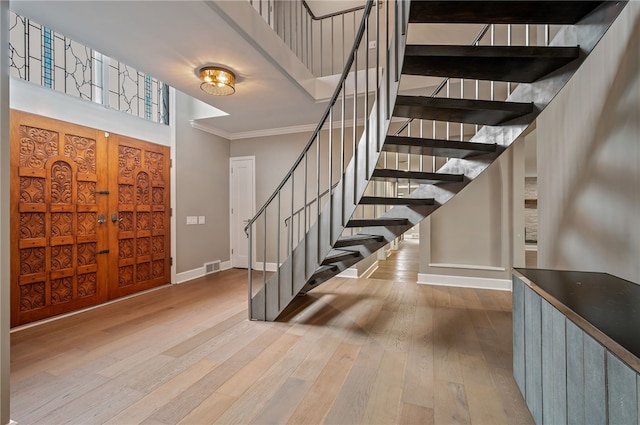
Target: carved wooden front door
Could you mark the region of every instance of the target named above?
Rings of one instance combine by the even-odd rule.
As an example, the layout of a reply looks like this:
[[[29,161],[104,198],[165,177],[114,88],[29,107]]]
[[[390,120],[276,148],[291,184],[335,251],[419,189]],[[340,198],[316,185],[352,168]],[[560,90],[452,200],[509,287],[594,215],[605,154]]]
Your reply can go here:
[[[11,282],[12,288],[11,321],[14,326],[99,304],[111,299],[170,282],[169,197],[169,151],[166,147],[108,134],[101,131],[12,110],[11,117]]]
[[[118,195],[110,197],[111,222],[116,224],[112,229],[111,240],[116,241],[110,259],[114,273],[109,286],[110,297],[114,298],[126,295],[170,282],[170,240],[169,175],[170,165],[169,148],[117,135],[118,141],[112,140],[110,144],[110,156],[117,159],[117,170],[110,179],[110,192]]]
[[[99,192],[106,189],[106,159],[107,151],[103,132],[27,114],[12,111],[11,118],[11,166],[12,312],[12,325],[22,324],[103,302],[108,294],[100,283],[106,280],[107,257],[98,253],[108,248],[106,238],[106,223],[100,224],[100,211],[106,211],[108,199]]]

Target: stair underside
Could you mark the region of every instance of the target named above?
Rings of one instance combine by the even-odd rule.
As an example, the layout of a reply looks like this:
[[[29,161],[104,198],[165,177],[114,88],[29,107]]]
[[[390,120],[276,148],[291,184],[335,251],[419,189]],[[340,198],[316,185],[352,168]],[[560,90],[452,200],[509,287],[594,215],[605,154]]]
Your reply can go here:
[[[423,138],[399,136],[387,136],[382,151],[399,153],[442,157],[447,158],[466,158],[478,155],[497,152],[499,150],[497,144],[490,144]]]
[[[359,252],[355,251],[348,251],[335,251],[330,254],[323,260],[322,265],[328,265],[334,263],[338,263],[350,259],[360,257]]]
[[[460,174],[451,174],[427,172],[397,170],[393,169],[375,169],[370,180],[396,180],[417,182],[425,184],[452,183],[458,183],[464,181],[464,176]]]
[[[407,45],[402,73],[410,75],[419,75],[473,79],[529,83],[537,80],[574,60],[579,57],[579,47],[498,46],[458,46],[436,45]]]
[[[435,200],[432,198],[410,198],[406,197],[402,198],[390,197],[381,197],[365,196],[360,199],[359,205],[425,205],[435,205]]]
[[[409,224],[408,219],[404,218],[380,218],[376,219],[353,219],[348,222],[346,226],[347,228],[362,227],[374,227],[379,226],[383,227],[390,226],[405,226]]]
[[[602,1],[487,1],[411,1],[409,23],[485,23],[508,24],[575,24],[602,3]]]
[[[334,244],[334,248],[348,247],[350,246],[371,244],[372,243],[379,243],[384,241],[384,237],[377,235],[368,235],[364,234],[360,235],[347,236],[339,238],[337,242]]]
[[[487,125],[499,125],[511,120],[522,117],[533,112],[534,108],[532,103],[502,102],[494,101],[442,98],[436,98],[420,96],[397,96],[393,116],[409,118],[427,119],[460,123]]]

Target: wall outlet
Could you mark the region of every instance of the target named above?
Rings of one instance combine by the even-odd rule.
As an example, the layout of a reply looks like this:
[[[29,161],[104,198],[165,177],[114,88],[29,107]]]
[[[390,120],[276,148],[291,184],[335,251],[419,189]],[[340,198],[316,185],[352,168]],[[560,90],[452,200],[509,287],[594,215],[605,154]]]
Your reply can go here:
[[[198,217],[196,216],[187,216],[186,220],[186,224],[189,225],[193,225],[198,224]]]
[[[205,216],[198,216],[198,224],[205,224]]]
[[[372,40],[374,41],[369,41],[369,49],[375,49],[377,45],[376,42],[376,40]]]

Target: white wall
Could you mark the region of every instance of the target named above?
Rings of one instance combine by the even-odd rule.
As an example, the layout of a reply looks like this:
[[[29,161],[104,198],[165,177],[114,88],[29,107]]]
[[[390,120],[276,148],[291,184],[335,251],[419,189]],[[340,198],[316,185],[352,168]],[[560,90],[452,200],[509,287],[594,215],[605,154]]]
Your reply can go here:
[[[538,119],[538,149],[539,267],[607,272],[640,283],[640,171],[640,2],[630,1],[596,48],[566,86]]]

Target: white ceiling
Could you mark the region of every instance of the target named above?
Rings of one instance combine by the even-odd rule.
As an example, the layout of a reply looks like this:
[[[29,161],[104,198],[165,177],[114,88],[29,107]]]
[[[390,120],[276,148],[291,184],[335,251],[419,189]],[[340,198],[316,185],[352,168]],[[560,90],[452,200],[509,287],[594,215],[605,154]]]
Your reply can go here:
[[[326,106],[326,98],[333,89],[325,80],[312,81],[312,76],[253,10],[247,0],[213,1],[209,0],[11,0],[10,9],[111,57],[128,64],[167,83],[178,90],[194,97],[228,114],[214,118],[194,117],[200,126],[232,139],[257,132],[294,127],[315,127]],[[198,68],[213,64],[226,65],[237,74],[236,92],[233,96],[219,97],[208,95],[199,89]],[[448,31],[442,26],[411,25],[408,42],[428,42],[437,44],[468,43],[477,32],[476,26],[460,26]],[[363,5],[364,0],[307,0],[314,14],[319,16]],[[436,85],[439,79],[420,80],[420,77],[402,79],[404,89]],[[298,69],[295,78],[283,70]],[[319,87],[324,88],[324,96],[320,93]]]
[[[130,65],[167,83],[171,86],[229,114],[208,120],[209,124],[227,134],[285,127],[316,124],[327,103],[318,102],[262,54],[216,12],[209,1],[202,0],[138,1],[107,1],[103,0],[57,1],[12,0],[10,6],[12,10],[107,55]],[[215,97],[201,92],[196,71],[205,64],[223,64],[231,68],[238,76],[235,95],[226,97]]]

